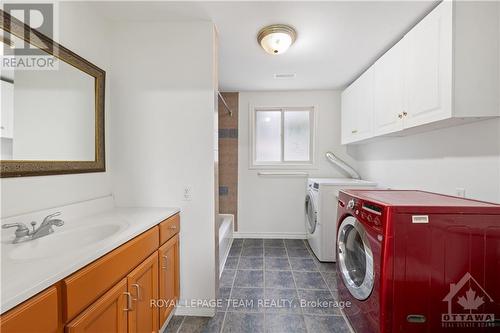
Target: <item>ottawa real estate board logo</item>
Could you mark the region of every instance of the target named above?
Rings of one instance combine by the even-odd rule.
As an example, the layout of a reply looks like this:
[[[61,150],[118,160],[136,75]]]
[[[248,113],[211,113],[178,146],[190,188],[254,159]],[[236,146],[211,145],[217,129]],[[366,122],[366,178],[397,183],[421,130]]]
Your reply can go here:
[[[495,319],[493,313],[485,313],[482,310],[486,304],[494,302],[490,295],[484,289],[470,273],[466,273],[457,284],[451,283],[449,292],[442,301],[448,303],[448,312],[442,314],[442,327],[451,328],[470,328],[493,327]]]

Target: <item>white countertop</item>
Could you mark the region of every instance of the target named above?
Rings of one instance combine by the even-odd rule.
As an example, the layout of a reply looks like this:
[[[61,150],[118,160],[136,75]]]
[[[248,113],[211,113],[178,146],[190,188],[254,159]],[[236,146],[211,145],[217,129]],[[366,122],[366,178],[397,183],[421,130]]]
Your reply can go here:
[[[53,208],[50,212],[61,211],[62,215],[58,217],[64,220],[65,224],[61,227],[54,227],[55,233],[38,239],[16,244],[12,244],[14,229],[4,230],[2,234],[1,251],[1,313],[5,312],[106,254],[169,217],[179,212],[179,208],[114,207],[109,205],[109,199],[105,198],[108,202],[101,205],[100,209],[89,209],[89,202],[75,210],[75,205],[66,211],[68,218],[65,217],[65,208]],[[85,238],[90,229],[95,234],[101,232],[110,232],[102,240],[85,242]],[[28,214],[2,220],[2,224],[22,220],[29,226]],[[42,245],[50,250],[50,255],[45,255],[40,251],[36,252]],[[83,216],[77,215],[86,209],[88,213]],[[43,211],[39,216],[45,215],[47,211]],[[84,236],[75,238],[75,234]]]

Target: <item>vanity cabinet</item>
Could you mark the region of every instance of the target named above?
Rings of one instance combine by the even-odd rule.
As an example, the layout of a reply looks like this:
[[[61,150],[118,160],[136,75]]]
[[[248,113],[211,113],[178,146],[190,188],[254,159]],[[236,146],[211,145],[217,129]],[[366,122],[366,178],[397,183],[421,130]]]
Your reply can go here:
[[[159,254],[158,258],[159,262],[159,297],[162,301],[166,301],[166,304],[159,309],[160,327],[167,320],[173,309],[175,303],[179,298],[180,293],[179,272],[179,235],[176,235],[159,248]]]
[[[133,268],[140,264],[154,252],[158,249],[159,241],[159,234],[158,227],[155,226],[92,263],[63,280],[63,298],[66,305],[64,313],[64,318],[66,322],[71,320],[127,275]]]
[[[342,143],[346,144],[364,141],[376,137],[393,135],[401,136],[500,116],[499,102],[500,76],[499,78],[500,52],[497,46],[500,39],[499,23],[500,19],[500,2],[477,2],[443,1],[416,25],[397,43],[382,56],[361,76],[343,91],[341,115],[342,119]],[[368,79],[373,71],[373,80]]]
[[[123,279],[76,318],[66,326],[66,332],[70,333],[112,332],[127,332],[127,303],[129,302],[127,296],[127,279]]]
[[[59,285],[48,288],[0,317],[0,332],[36,333],[41,332],[53,333],[58,332],[62,332],[63,325],[62,325],[60,297],[60,290]]]
[[[126,332],[130,333],[143,332],[154,332],[158,331],[158,308],[150,306],[150,299],[157,299],[158,291],[158,267],[157,269],[158,255],[157,251],[137,267],[125,278],[124,278],[66,326],[67,333],[115,332]]]
[[[157,332],[169,317],[179,297],[179,241],[180,219],[178,213],[132,239],[37,295],[4,314],[0,318],[1,333],[20,332],[63,332],[64,328],[67,333],[118,332],[134,333],[143,332]],[[156,306],[150,301],[173,299],[169,307]]]

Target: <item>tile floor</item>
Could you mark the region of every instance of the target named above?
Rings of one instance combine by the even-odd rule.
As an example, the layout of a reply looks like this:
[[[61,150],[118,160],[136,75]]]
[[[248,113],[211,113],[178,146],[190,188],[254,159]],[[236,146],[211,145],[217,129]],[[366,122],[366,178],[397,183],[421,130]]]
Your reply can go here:
[[[317,260],[303,240],[259,239],[234,239],[220,282],[219,298],[222,304],[213,318],[174,316],[164,332],[173,332],[192,333],[196,332],[253,333],[263,332],[290,333],[296,332],[317,333],[329,332],[346,333],[351,332],[336,306],[317,306],[318,299],[323,304],[333,304],[337,300],[335,264],[322,263]]]

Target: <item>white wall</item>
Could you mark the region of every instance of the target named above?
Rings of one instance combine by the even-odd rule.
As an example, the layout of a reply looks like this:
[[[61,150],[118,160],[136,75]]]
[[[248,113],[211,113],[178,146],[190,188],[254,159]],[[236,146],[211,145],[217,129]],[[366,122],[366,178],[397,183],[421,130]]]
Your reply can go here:
[[[249,106],[316,106],[317,127],[316,132],[316,169],[307,170],[311,177],[346,177],[343,173],[337,170],[323,157],[327,151],[332,151],[349,163],[354,162],[346,155],[345,148],[340,145],[340,93],[336,91],[292,91],[288,92],[241,92],[239,96],[238,191],[238,232],[239,236],[288,237],[305,237],[304,205],[306,186],[306,177],[261,176],[257,174],[258,170],[249,170]]]
[[[114,24],[112,52],[111,98],[113,102],[110,123],[112,128],[111,149],[108,154],[116,167],[113,171],[113,185],[116,201],[119,205],[157,206],[173,206],[182,208],[181,218],[180,251],[181,299],[213,299],[215,295],[215,274],[214,195],[214,68],[213,24],[208,22],[182,22],[160,23],[123,21]],[[192,201],[183,201],[184,187],[191,187]],[[207,310],[180,308],[192,314],[212,314]]]
[[[4,178],[0,180],[1,192],[1,217],[5,217],[42,209],[53,207],[106,195],[111,194],[111,184],[109,174],[109,164],[107,165],[108,172],[72,175],[66,175],[14,178]],[[109,71],[109,52],[108,41],[109,26],[95,14],[86,3],[75,3],[61,2],[59,6],[59,39],[60,43],[106,71]],[[106,97],[106,115],[109,115],[110,100]],[[108,121],[106,121],[106,137],[109,138],[109,130]],[[109,85],[107,85],[106,95],[109,96]],[[109,145],[107,145],[107,151],[109,151]]]
[[[362,176],[378,182],[383,185],[393,188],[426,190],[445,194],[456,195],[456,188],[464,188],[466,197],[495,202],[500,202],[500,121],[495,119],[408,136],[397,138],[390,138],[380,142],[349,147],[349,152],[358,162],[358,167]]]

